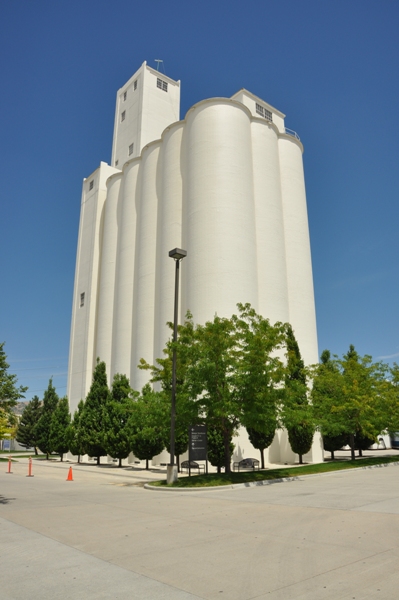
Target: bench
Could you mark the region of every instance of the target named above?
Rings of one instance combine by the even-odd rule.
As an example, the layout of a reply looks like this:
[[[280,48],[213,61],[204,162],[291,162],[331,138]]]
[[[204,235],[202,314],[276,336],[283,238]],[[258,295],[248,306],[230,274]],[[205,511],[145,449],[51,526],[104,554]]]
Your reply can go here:
[[[247,458],[235,463],[234,461],[233,466],[233,471],[248,470],[259,470],[259,460],[252,458]]]
[[[185,468],[189,473],[192,470],[197,470],[198,474],[201,474],[201,469],[205,474],[205,466],[201,465],[194,461],[189,461],[187,460],[182,462],[180,466],[182,473]]]

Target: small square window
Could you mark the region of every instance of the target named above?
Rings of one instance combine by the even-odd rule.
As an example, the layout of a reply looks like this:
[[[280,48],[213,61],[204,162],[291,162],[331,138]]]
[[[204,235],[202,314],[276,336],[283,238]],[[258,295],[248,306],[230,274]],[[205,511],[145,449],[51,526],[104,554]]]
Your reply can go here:
[[[133,152],[134,144],[130,144],[129,147],[129,156],[133,154]]]
[[[119,162],[118,158],[115,162],[115,166],[118,166]]]
[[[127,91],[125,91],[123,95],[123,100],[126,101],[127,95]]]
[[[121,121],[123,122],[125,119],[126,115],[126,111],[123,111],[121,114]]]
[[[256,113],[262,115],[260,116],[264,116],[264,108],[262,106],[257,103],[256,104]]]
[[[84,306],[85,298],[85,293],[81,293],[80,296],[80,307],[83,307]]]
[[[137,88],[137,80],[135,80],[134,83],[134,92]]]
[[[168,91],[168,83],[164,81],[159,78],[157,78],[157,87],[162,90],[166,92]]]
[[[264,109],[265,117],[268,121],[272,122],[272,112],[266,109]]]
[[[94,180],[91,180],[89,186],[89,191],[93,189],[94,185]]]

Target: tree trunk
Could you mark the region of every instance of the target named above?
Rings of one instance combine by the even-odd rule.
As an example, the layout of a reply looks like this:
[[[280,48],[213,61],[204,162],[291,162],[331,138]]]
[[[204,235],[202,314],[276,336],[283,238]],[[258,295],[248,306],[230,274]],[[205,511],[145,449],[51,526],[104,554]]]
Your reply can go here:
[[[63,455],[61,452],[60,457],[60,461],[63,462]]]
[[[81,455],[79,453],[78,458],[78,464],[80,464]]]
[[[217,473],[220,474],[221,472],[221,467],[219,466],[217,466]]]
[[[264,469],[265,468],[264,457],[264,449],[262,449],[260,450],[261,456],[261,469]]]
[[[303,454],[299,454],[299,464],[303,464],[302,455]]]
[[[362,450],[363,449],[359,448],[359,457],[363,457]]]
[[[150,460],[146,459],[146,470],[150,469],[149,468],[149,461]]]
[[[223,434],[224,440],[224,444],[225,464],[225,473],[229,473],[231,472],[231,468],[230,461],[231,463],[230,450],[230,436],[228,432],[224,432]]]
[[[38,451],[36,446],[34,447],[35,453],[36,457],[38,455]]]
[[[180,456],[178,455],[176,455],[176,461],[178,473],[180,473]]]
[[[334,452],[333,450],[329,452],[331,452],[331,460],[334,460],[335,459]]]
[[[100,465],[100,456],[98,456],[97,459],[97,465]]]
[[[49,454],[47,451],[46,456],[46,460],[49,460]]]
[[[122,466],[122,460],[123,459],[119,458],[119,465],[118,465],[120,469]]]
[[[349,437],[349,439],[351,450],[351,460],[353,460],[354,461],[356,457],[355,456],[355,448],[354,435],[352,432]]]

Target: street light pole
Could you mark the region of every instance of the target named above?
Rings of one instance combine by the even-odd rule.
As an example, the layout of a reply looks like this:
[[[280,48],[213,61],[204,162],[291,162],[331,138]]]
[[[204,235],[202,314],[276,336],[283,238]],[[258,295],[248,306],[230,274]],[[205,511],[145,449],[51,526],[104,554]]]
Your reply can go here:
[[[171,410],[170,448],[170,463],[167,467],[167,485],[177,481],[177,467],[175,464],[175,432],[176,410],[176,365],[177,361],[176,348],[177,337],[178,317],[179,274],[180,262],[188,253],[184,250],[176,248],[169,252],[169,256],[175,260],[175,286],[174,309],[174,319],[173,342],[174,344],[172,360],[172,387]]]

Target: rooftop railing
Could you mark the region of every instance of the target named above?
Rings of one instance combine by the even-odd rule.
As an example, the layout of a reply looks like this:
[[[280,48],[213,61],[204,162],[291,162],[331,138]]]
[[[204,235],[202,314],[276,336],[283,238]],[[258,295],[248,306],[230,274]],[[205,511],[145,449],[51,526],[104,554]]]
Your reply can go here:
[[[285,128],[285,133],[295,138],[300,141],[300,139],[297,133],[294,131],[288,128]]]

